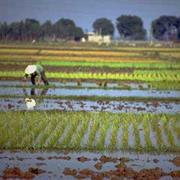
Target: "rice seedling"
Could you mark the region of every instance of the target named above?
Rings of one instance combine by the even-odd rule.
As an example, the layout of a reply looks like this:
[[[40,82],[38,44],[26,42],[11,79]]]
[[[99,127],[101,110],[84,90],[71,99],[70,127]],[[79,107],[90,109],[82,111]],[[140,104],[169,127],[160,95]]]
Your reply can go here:
[[[81,121],[79,120],[81,119],[76,119],[76,117],[73,117],[69,119],[71,121],[70,126],[70,127],[67,133],[63,139],[58,145],[59,146],[64,149],[66,149],[68,146],[70,149],[71,145],[70,143],[75,131],[76,131],[77,128]]]
[[[96,120],[96,117],[92,117],[92,121],[91,119],[92,123],[92,127],[88,138],[87,149],[94,149],[95,147],[94,143],[96,134],[99,128],[100,124],[100,122]]]
[[[155,73],[157,72],[143,71],[136,71],[132,74],[110,73],[104,73],[99,76],[99,74],[97,73],[92,73],[80,72],[74,73],[56,72],[47,72],[47,77],[50,78],[54,78],[73,79],[99,79],[120,80],[124,80],[143,81],[153,81],[151,82],[158,81],[165,81],[172,82],[176,81],[179,82],[180,80],[180,75],[179,71],[162,71],[157,74],[161,74],[164,76],[160,76]],[[0,72],[0,76],[3,77],[23,77],[23,72],[17,71],[13,72],[9,71],[2,71],[4,72]]]
[[[120,119],[121,121],[120,120],[121,124],[123,133],[122,136],[121,148],[125,150],[128,149],[129,145],[129,127],[128,129],[129,125],[130,122],[128,120],[126,115],[122,114]]]
[[[160,150],[165,149],[165,146],[164,141],[162,137],[162,131],[160,127],[160,125],[157,119],[156,120],[157,117],[156,116],[152,117],[152,115],[150,120],[152,129],[154,132],[156,136],[157,146],[159,147],[155,147]]]
[[[165,116],[161,117],[163,118],[163,128],[167,137],[169,145],[174,147],[175,145],[174,139],[173,132],[171,132],[169,127],[171,122],[167,119],[166,118]]]
[[[98,149],[103,150],[105,146],[105,142],[107,134],[108,129],[110,126],[110,124],[109,119],[105,119],[107,118],[105,114],[102,119],[103,123],[101,127],[99,129],[99,136],[97,140],[96,147],[97,145]]]
[[[85,134],[87,131],[89,125],[89,121],[88,116],[85,117],[80,115],[79,119],[80,118],[81,119],[80,128],[77,129],[74,134],[74,138],[72,138],[71,143],[71,147],[74,149],[80,149],[81,147],[81,143]]]
[[[118,115],[114,115],[116,116],[112,118],[112,126],[111,137],[110,144],[108,148],[112,150],[116,149],[117,148],[117,144],[118,138],[117,140],[120,125],[119,118],[119,116]]]
[[[45,147],[50,148],[54,148],[58,147],[58,141],[61,137],[64,132],[64,131],[68,124],[68,122],[67,118],[66,118],[63,116],[58,116],[57,114],[57,118],[56,116],[58,122],[57,122],[56,126],[48,138],[45,143]]]
[[[0,112],[0,148],[13,149],[11,148],[30,149],[39,149],[43,148],[54,149],[52,148],[63,149],[100,150],[117,150],[121,149],[124,150],[147,151],[170,151],[175,152],[179,150],[179,146],[175,142],[174,136],[172,130],[175,126],[176,122],[179,122],[179,114],[172,115],[168,114],[136,114],[132,113],[128,114],[124,113],[120,114],[116,113],[102,112],[97,113],[95,112],[58,112],[54,111],[44,112],[40,111],[28,112],[15,112]],[[151,127],[155,135],[158,147],[153,147],[153,143],[150,135],[151,131]],[[140,136],[140,130],[139,128],[142,123],[141,131],[143,131],[144,139],[144,146],[142,146]],[[130,140],[129,137],[131,129],[134,137],[133,140],[133,146],[129,145]],[[120,146],[118,146],[118,133],[121,127],[122,131]],[[162,132],[166,133],[169,144],[167,145],[163,139]],[[108,146],[104,146],[108,136],[110,137],[110,141]],[[89,133],[85,140],[85,134],[89,129]],[[110,136],[108,134],[108,132],[112,132]],[[170,127],[172,122],[172,129]],[[132,129],[128,128],[132,126]]]
[[[139,124],[139,119],[138,118],[134,116],[135,115],[131,113],[130,116],[131,121],[133,125],[133,130],[135,145],[135,149],[137,149],[137,150],[142,148],[140,138],[140,134],[138,126]]]
[[[143,122],[144,137],[146,145],[146,149],[149,151],[150,151],[155,148],[153,147],[152,142],[150,136],[150,130],[151,132],[150,127],[149,115],[145,114],[143,117],[143,121],[142,124]]]

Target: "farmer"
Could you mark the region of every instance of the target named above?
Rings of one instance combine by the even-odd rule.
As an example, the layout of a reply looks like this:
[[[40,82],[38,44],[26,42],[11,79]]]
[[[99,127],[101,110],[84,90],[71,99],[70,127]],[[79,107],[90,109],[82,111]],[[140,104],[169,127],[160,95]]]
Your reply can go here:
[[[36,81],[35,80],[36,76],[38,76],[38,83],[39,85],[42,80],[44,84],[47,85],[49,84],[45,74],[45,72],[42,66],[40,65],[28,65],[25,70],[25,81],[30,74],[32,84],[35,85],[36,85]]]

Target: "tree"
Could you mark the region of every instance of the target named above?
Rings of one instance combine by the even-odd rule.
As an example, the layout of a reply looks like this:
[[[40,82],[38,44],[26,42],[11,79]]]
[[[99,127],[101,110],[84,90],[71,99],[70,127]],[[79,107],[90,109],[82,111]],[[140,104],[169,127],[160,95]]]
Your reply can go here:
[[[180,28],[180,23],[178,18],[174,16],[160,16],[160,17],[154,20],[151,25],[152,29],[152,33],[154,38],[160,40],[174,40],[178,38],[178,32]]]
[[[75,23],[71,20],[69,19],[65,19],[63,18],[59,20],[55,23],[54,28],[55,33],[58,38],[65,39],[74,39],[75,31],[76,31],[76,27]]]
[[[8,36],[9,27],[7,23],[5,22],[1,24],[0,25],[0,36],[2,40],[6,40]]]
[[[39,38],[40,26],[40,25],[39,21],[38,21],[34,19],[26,19],[24,24],[25,30],[24,28],[25,32],[26,38],[31,40],[34,39]]]
[[[96,20],[93,24],[94,33],[95,32],[97,32],[102,35],[113,35],[114,33],[114,27],[112,23],[109,19],[105,18],[100,18]]]
[[[83,32],[82,28],[78,27],[76,27],[74,37],[75,42],[76,41],[80,41],[80,39],[84,36],[84,32]]]
[[[140,17],[136,16],[126,15],[121,15],[121,16],[117,18],[117,22],[116,25],[119,33],[122,38],[133,40],[144,40],[146,37],[146,31],[143,27],[143,23]]]
[[[20,32],[20,22],[14,22],[10,24],[9,27],[8,34],[10,39],[15,40],[19,40],[21,35]]]
[[[52,36],[53,32],[52,27],[53,29],[53,26],[50,20],[48,20],[43,24],[41,25],[40,32],[40,36],[43,38]]]

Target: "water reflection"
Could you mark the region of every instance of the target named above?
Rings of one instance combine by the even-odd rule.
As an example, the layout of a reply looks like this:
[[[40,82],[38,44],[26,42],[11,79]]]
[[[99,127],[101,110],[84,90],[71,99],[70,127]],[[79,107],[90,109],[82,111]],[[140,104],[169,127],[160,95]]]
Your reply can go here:
[[[27,110],[34,110],[36,105],[41,103],[42,99],[43,100],[42,98],[38,98],[38,100],[35,100],[35,97],[38,96],[38,97],[43,95],[47,95],[46,94],[48,90],[48,88],[42,89],[37,89],[34,87],[32,87],[30,91],[30,94],[27,94],[29,93],[25,90],[27,89],[23,89],[23,90],[25,97],[24,101],[25,101],[26,106]],[[33,99],[32,97],[33,95]]]

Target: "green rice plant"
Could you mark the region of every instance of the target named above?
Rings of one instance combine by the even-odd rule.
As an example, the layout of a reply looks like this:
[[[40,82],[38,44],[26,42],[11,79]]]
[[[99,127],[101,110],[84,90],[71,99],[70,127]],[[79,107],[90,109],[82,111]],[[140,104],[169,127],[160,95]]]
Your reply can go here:
[[[133,126],[133,131],[135,143],[135,149],[140,150],[142,148],[140,138],[139,128],[138,127],[140,123],[138,118],[132,113],[130,113],[130,116],[131,122]]]
[[[163,149],[165,149],[166,145],[165,147],[164,141],[162,135],[162,129],[160,127],[159,120],[155,118],[158,118],[158,115],[157,117],[155,116],[152,117],[151,115],[150,119],[151,117],[150,121],[152,129],[154,132],[156,136],[157,148],[157,149],[161,151]]]
[[[64,131],[67,127],[68,123],[67,117],[66,119],[65,116],[59,116],[57,115],[56,117],[58,121],[55,128],[54,129],[51,133],[51,134],[48,139],[47,139],[45,143],[45,147],[50,148],[57,148],[58,146],[58,141],[61,137],[64,132]]]
[[[52,120],[52,118],[50,114],[47,118],[49,122],[51,122],[52,122],[47,124],[47,126],[44,128],[43,132],[40,134],[40,136],[38,137],[38,141],[36,141],[36,144],[38,144],[40,147],[47,147],[45,146],[45,143],[49,136],[51,135],[52,132],[53,132],[56,125],[58,122],[57,122],[57,119],[54,119]],[[53,121],[51,122],[51,120]]]
[[[45,113],[44,116],[45,117],[38,122],[40,123],[38,123],[34,126],[33,131],[30,131],[30,133],[24,135],[24,136],[21,142],[21,147],[24,148],[28,145],[26,144],[31,144],[33,149],[33,147],[39,147],[41,147],[39,146],[41,145],[36,143],[37,139],[42,132],[43,134],[44,129],[47,125],[47,124],[51,122],[49,122],[47,117],[49,116]],[[39,118],[38,116],[35,118]],[[33,121],[30,123],[34,123]]]
[[[89,121],[90,122],[88,118],[90,117],[87,116],[85,116],[80,117],[81,121],[81,126],[79,130],[78,128],[76,132],[75,133],[75,137],[76,138],[72,139],[71,145],[72,143],[72,148],[75,149],[80,149],[81,145],[81,142],[84,136],[87,131],[89,125]]]
[[[143,124],[144,136],[146,147],[147,150],[150,151],[154,149],[150,136],[150,131],[151,131],[150,127],[150,123],[149,116],[148,114],[145,114],[142,119],[143,119],[143,123],[142,121]]]
[[[113,117],[112,122],[112,127],[111,136],[110,143],[108,147],[109,149],[113,150],[117,148],[118,134],[120,126],[120,124],[119,120],[118,115],[115,115],[115,117]]]
[[[122,136],[121,148],[125,150],[129,148],[129,121],[126,115],[122,114],[120,120],[122,128],[122,133],[123,131]]]
[[[161,117],[164,119],[163,122],[163,128],[165,132],[166,136],[168,140],[168,142],[170,146],[175,147],[176,145],[175,146],[174,135],[173,137],[174,132],[171,132],[169,127],[171,122],[170,120],[169,122],[168,118],[167,120],[165,116]]]
[[[178,118],[180,118],[178,116],[173,119],[174,123],[172,125],[173,130],[177,137],[180,142],[180,122]]]
[[[110,126],[110,122],[109,119],[106,119],[106,115],[104,115],[102,119],[103,123],[101,127],[100,125],[99,132],[99,136],[97,140],[96,147],[101,150],[103,150],[105,146],[105,142],[107,134],[107,132]],[[108,115],[107,118],[109,118]]]
[[[36,113],[32,114],[32,116],[31,117],[27,116],[26,117],[26,113],[24,113],[23,117],[19,118],[21,121],[20,130],[17,136],[18,136],[18,142],[22,142],[24,137],[34,131],[34,128],[37,127],[38,123],[39,125],[39,120],[40,119],[36,118]],[[21,147],[21,145],[19,144],[17,144],[17,147]],[[33,120],[33,121],[31,120],[32,118]]]
[[[30,112],[26,111],[16,112],[10,111],[12,112],[0,112],[0,136],[0,148],[13,149],[48,149],[53,149],[53,148],[70,150],[70,149],[93,150],[119,150],[150,151],[150,152],[157,151],[179,152],[179,147],[176,143],[174,137],[171,133],[175,126],[176,121],[179,122],[179,114],[154,114],[146,113],[142,114],[126,113],[120,113],[98,112],[74,112],[50,111],[46,112],[40,111],[32,111]],[[133,127],[132,131],[134,135],[134,146],[130,148],[129,141],[129,135],[130,127]],[[152,147],[152,140],[150,135],[151,131],[151,127],[155,135],[158,147]],[[141,124],[144,132],[145,146],[142,146],[140,139],[140,132],[139,132]],[[122,136],[121,138],[120,147],[117,146],[118,142],[118,134],[120,127],[122,130]],[[106,134],[111,131],[110,144],[105,147],[105,142],[108,136]],[[164,143],[162,131],[166,133],[169,144]],[[88,138],[85,144],[81,144],[84,137],[88,137]]]
[[[78,120],[75,116],[71,118],[69,117],[70,119],[69,120],[71,121],[69,129],[68,129],[67,133],[63,139],[58,145],[60,147],[64,149],[66,149],[68,146],[70,149],[71,145],[70,143],[72,138],[74,134],[74,133],[79,125],[81,121],[79,118]]]
[[[10,126],[12,118],[11,114],[10,113],[8,114],[2,114],[0,121],[1,121],[3,125],[1,126],[0,127],[0,147],[2,148],[6,148],[11,146],[11,142],[10,144],[11,139],[11,135],[9,129],[10,131],[11,126]]]
[[[96,120],[96,117],[92,117],[91,124],[92,122],[91,126],[90,133],[88,138],[87,149],[94,149],[95,147],[94,143],[95,141],[95,137],[100,125],[100,122]],[[99,118],[101,119],[100,116]]]

